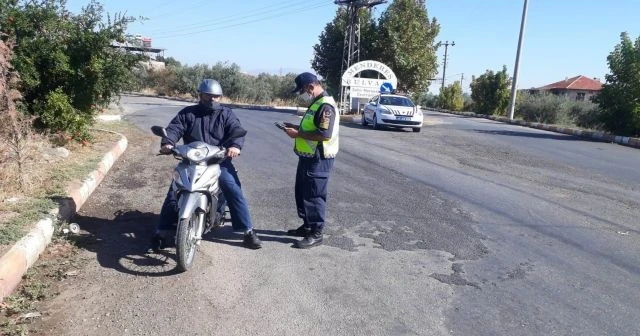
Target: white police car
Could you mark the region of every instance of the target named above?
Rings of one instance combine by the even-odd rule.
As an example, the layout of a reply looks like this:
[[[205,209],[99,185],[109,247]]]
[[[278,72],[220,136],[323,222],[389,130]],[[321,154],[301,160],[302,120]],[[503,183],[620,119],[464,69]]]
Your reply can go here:
[[[379,129],[382,127],[411,128],[413,132],[420,132],[423,122],[423,114],[419,107],[414,104],[410,98],[401,95],[382,93],[370,99],[368,103],[364,106],[361,122],[364,127],[371,123],[374,129]]]

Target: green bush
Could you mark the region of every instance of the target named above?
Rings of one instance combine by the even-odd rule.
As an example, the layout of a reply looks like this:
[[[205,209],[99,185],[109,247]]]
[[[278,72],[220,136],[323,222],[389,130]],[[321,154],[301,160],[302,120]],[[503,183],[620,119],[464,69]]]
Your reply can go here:
[[[506,65],[502,70],[495,72],[489,69],[483,74],[478,77],[472,76],[472,80],[470,86],[471,90],[471,94],[476,112],[481,114],[496,115],[506,115],[509,103],[511,80],[507,73]]]
[[[441,88],[440,91],[439,100],[442,108],[449,110],[457,111],[461,111],[464,107],[464,98],[461,85],[459,81],[457,81],[452,84],[446,87]]]
[[[592,129],[603,129],[602,116],[602,112],[598,105],[591,102],[583,101],[579,102],[576,102],[571,105],[569,109],[569,114],[573,119],[575,125],[580,127]]]
[[[124,42],[127,24],[131,22],[131,18],[119,15],[104,18],[102,5],[95,1],[89,1],[77,16],[66,10],[64,0],[35,0],[31,1],[0,1],[0,27],[3,32],[15,38],[15,55],[11,64],[20,75],[21,81],[20,90],[24,98],[24,105],[28,113],[40,118],[39,123],[53,132],[62,132],[81,139],[86,139],[86,129],[91,123],[97,108],[106,107],[122,90],[131,85],[131,70],[141,57],[114,48],[110,45],[115,41]]]
[[[518,101],[516,104],[516,108],[515,115],[527,121],[551,124],[562,122],[566,123],[570,119],[567,112],[567,106],[568,100],[563,97],[545,93],[533,94],[521,93],[523,94],[518,95]]]
[[[598,103],[602,111],[600,120],[606,130],[620,135],[633,136],[640,136],[640,36],[633,41],[627,33],[621,33],[620,42],[607,58],[609,68],[611,73],[605,76],[606,82],[599,94],[595,97],[594,102]]]
[[[294,84],[295,73],[282,76],[263,73],[256,76],[249,75],[242,72],[237,64],[218,63],[213,66],[198,64],[193,66],[183,65],[176,61],[172,61],[164,70],[155,70],[138,67],[135,71],[137,79],[135,84],[136,90],[150,89],[162,94],[177,96],[187,94],[197,98],[197,87],[203,78],[213,78],[220,82],[225,96],[233,101],[260,104],[266,104],[276,102],[292,102],[296,96],[290,92]]]
[[[88,113],[84,113],[74,107],[70,98],[59,88],[47,95],[45,101],[37,104],[42,112],[40,112],[41,122],[52,132],[65,134],[74,139],[85,141],[89,139],[88,127],[93,123],[93,115]]]
[[[597,121],[599,117],[599,111],[597,105],[584,101],[576,101],[569,98],[548,93],[543,93],[531,94],[522,92],[518,94],[516,105],[515,116],[527,121],[551,124],[574,125],[589,128],[598,128],[599,124]]]
[[[415,96],[414,99],[415,103],[425,108],[435,108],[439,107],[439,96],[428,92],[424,92]]]

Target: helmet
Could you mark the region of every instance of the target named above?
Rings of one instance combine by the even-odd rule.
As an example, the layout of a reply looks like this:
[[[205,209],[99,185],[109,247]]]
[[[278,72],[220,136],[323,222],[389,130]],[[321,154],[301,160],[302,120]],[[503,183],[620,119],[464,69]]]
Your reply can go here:
[[[200,84],[198,88],[198,92],[203,93],[222,96],[223,94],[222,88],[220,84],[216,80],[212,79],[204,79]]]

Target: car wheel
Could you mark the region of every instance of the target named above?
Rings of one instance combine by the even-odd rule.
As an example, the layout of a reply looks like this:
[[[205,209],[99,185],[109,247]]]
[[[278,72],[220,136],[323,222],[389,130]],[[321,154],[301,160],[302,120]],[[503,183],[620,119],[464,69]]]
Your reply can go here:
[[[361,125],[363,126],[367,126],[368,124],[366,120],[364,112],[363,112],[361,121]]]
[[[421,132],[421,127],[417,127],[419,128],[412,128],[412,131],[415,132]]]
[[[373,114],[373,119],[372,117],[373,124],[373,128],[377,130],[381,129],[380,128],[380,126],[377,121],[377,115],[375,114]]]

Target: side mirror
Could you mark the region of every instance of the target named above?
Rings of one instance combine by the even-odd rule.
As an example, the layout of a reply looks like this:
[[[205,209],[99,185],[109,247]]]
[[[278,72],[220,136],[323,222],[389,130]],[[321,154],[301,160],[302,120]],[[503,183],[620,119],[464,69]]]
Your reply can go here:
[[[374,101],[370,103],[371,105],[375,106],[378,104],[376,103],[378,102]]]
[[[167,135],[166,129],[164,127],[158,126],[152,126],[151,129],[152,133],[157,136],[162,137],[166,137]]]

